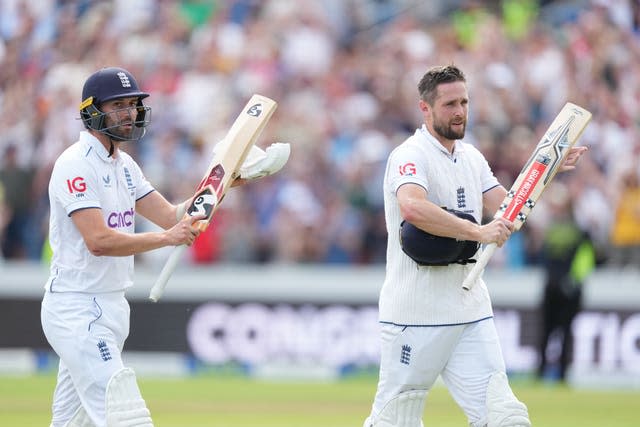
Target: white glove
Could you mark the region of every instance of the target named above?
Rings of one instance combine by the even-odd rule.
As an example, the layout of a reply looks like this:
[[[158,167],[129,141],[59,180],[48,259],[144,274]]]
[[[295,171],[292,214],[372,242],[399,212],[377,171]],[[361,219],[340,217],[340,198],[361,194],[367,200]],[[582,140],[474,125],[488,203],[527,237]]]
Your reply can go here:
[[[264,150],[254,145],[252,147],[240,169],[240,178],[247,180],[253,180],[274,174],[284,167],[288,160],[290,155],[290,144],[277,142],[272,144]]]

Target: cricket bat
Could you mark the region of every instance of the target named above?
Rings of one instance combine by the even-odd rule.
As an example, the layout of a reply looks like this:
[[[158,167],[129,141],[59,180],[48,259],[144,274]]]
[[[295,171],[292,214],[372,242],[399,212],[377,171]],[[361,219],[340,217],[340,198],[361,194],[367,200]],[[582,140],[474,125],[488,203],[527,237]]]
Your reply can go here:
[[[239,169],[277,107],[277,103],[273,100],[262,95],[254,94],[250,99],[234,122],[224,139],[218,143],[215,154],[204,177],[197,187],[191,205],[186,209],[185,217],[203,213],[205,218],[196,222],[196,226],[202,231],[206,229],[224,196],[234,180],[239,176]],[[168,281],[187,246],[181,245],[174,247],[159,276],[152,288],[149,297],[153,302],[157,302],[163,294]]]
[[[494,218],[502,217],[514,223],[514,231],[519,230],[522,226],[544,190],[558,171],[571,147],[573,147],[590,121],[592,114],[583,108],[572,103],[566,103],[549,127],[537,145],[495,214]],[[487,245],[463,282],[462,288],[469,291],[477,281],[497,247],[496,243]]]

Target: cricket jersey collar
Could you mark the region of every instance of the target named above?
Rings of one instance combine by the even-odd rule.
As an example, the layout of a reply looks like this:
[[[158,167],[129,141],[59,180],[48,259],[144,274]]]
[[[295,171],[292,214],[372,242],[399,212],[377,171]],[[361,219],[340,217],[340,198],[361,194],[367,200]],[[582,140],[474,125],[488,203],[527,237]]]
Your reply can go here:
[[[455,156],[460,153],[464,152],[464,146],[460,140],[456,140],[454,144],[454,149],[452,154],[432,135],[424,124],[416,132],[423,136],[427,141],[444,154],[450,157]]]
[[[86,131],[81,131],[79,140],[81,144],[85,147],[86,154],[93,152],[103,161],[107,163],[112,163],[118,160],[113,158],[99,140],[88,132]]]

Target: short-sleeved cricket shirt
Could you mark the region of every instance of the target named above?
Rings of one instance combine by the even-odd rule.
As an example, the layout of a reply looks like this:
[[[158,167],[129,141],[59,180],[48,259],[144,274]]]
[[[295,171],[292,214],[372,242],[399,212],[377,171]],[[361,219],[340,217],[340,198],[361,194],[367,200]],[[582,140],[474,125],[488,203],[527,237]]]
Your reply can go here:
[[[385,214],[388,236],[386,276],[379,299],[380,321],[400,325],[422,325],[426,326],[459,324],[477,321],[493,315],[490,299],[485,283],[481,281],[469,291],[463,290],[461,285],[472,265],[451,264],[447,266],[419,266],[401,250],[399,232],[402,219],[396,193],[401,185],[411,183],[424,187],[428,193],[427,198],[436,205],[470,213],[479,223],[482,217],[482,201],[483,193],[499,185],[484,156],[470,144],[456,141],[453,153],[444,148],[423,126],[404,142],[393,150],[388,159],[384,182],[384,194]]]
[[[107,292],[123,290],[133,285],[133,256],[94,256],[87,248],[82,236],[71,220],[71,213],[82,209],[99,208],[107,226],[126,233],[135,233],[135,202],[154,190],[135,161],[126,153],[120,151],[117,158],[109,157],[107,151],[99,141],[87,132],[81,132],[79,140],[64,151],[55,163],[49,184],[50,214],[49,238],[53,253],[49,279],[44,287],[52,292]]]

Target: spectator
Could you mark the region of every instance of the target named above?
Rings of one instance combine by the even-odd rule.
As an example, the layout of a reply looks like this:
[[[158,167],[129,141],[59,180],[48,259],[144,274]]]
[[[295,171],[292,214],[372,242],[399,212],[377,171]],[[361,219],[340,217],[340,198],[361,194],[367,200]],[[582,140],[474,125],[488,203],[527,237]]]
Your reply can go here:
[[[611,231],[611,249],[609,261],[611,265],[619,267],[632,266],[636,267],[640,266],[640,179],[639,172],[634,168],[628,168],[621,175],[618,188],[620,188],[619,194],[616,199],[615,218],[613,222],[613,227]]]
[[[565,381],[573,343],[572,322],[580,309],[582,298],[582,288],[584,281],[595,266],[595,253],[588,234],[581,230],[573,217],[571,195],[567,187],[556,180],[546,191],[545,197],[549,218],[549,225],[545,231],[543,245],[543,264],[546,276],[545,278],[544,293],[540,306],[542,318],[542,335],[539,342],[540,363],[538,369],[538,376],[542,379],[551,375],[561,382]],[[559,342],[559,354],[556,373],[550,373],[549,368],[553,366],[549,356],[552,348],[551,344],[556,337]]]
[[[27,258],[27,250],[26,246],[29,220],[32,212],[32,191],[31,191],[33,172],[30,167],[21,167],[18,163],[18,151],[16,145],[12,143],[4,150],[0,168],[0,184],[4,189],[4,200],[6,220],[6,227],[1,239],[1,251],[6,259],[22,259]]]
[[[0,239],[4,239],[4,234],[8,220],[8,208],[6,207],[5,198],[4,200],[5,195],[4,188],[0,181]],[[3,258],[2,248],[0,245],[0,262]]]
[[[607,247],[611,239],[611,218],[604,217],[592,206],[610,206],[618,199],[609,191],[617,185],[617,159],[628,154],[639,114],[640,64],[637,2],[627,0],[582,2],[462,1],[407,2],[402,0],[288,1],[277,0],[216,2],[188,1],[175,2],[143,0],[104,2],[35,1],[11,0],[0,5],[0,153],[13,141],[18,141],[18,165],[33,169],[32,203],[42,206],[53,161],[81,127],[72,103],[84,75],[107,64],[119,63],[136,74],[143,89],[154,92],[154,128],[133,155],[158,183],[158,188],[175,201],[188,197],[193,188],[179,184],[198,179],[211,146],[226,132],[231,118],[252,93],[269,93],[281,106],[269,125],[270,138],[295,142],[291,163],[280,176],[261,183],[271,197],[269,201],[254,188],[240,189],[246,199],[261,209],[261,214],[245,219],[261,238],[256,243],[244,242],[252,256],[239,256],[242,248],[229,246],[228,252],[206,258],[213,262],[238,260],[370,263],[382,263],[384,251],[378,230],[385,230],[379,201],[371,198],[380,174],[370,157],[377,155],[371,145],[358,146],[372,134],[382,135],[388,150],[406,138],[417,118],[413,103],[414,81],[433,63],[455,63],[470,71],[469,92],[477,101],[469,116],[468,141],[482,147],[502,182],[512,182],[521,167],[499,163],[505,154],[528,153],[563,102],[569,99],[595,113],[582,142],[590,147],[590,171],[577,188],[578,223],[592,230],[597,247]],[[294,214],[294,226],[311,230],[304,254],[291,254],[290,229],[278,225],[280,219]],[[32,217],[29,235],[15,237],[22,250],[12,256],[27,259],[47,234]],[[505,266],[536,263],[540,257],[515,241],[503,249]],[[303,186],[305,208],[313,212],[314,224],[300,218],[288,195],[295,186]],[[331,236],[316,229],[330,224]],[[231,213],[235,207],[225,204],[220,208]],[[527,241],[539,242],[541,237],[529,235]]]

